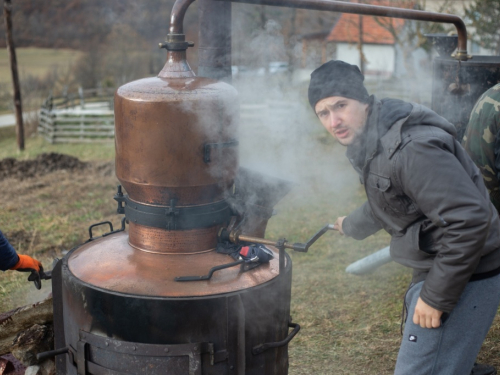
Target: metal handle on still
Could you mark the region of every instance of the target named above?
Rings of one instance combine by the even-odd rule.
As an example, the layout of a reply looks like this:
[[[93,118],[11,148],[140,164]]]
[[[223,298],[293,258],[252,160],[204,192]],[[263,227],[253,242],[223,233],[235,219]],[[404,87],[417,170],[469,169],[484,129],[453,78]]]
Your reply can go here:
[[[279,271],[281,274],[285,266],[285,248],[300,252],[307,252],[310,246],[320,238],[325,233],[329,230],[337,230],[334,224],[327,224],[307,241],[306,243],[300,243],[288,244],[285,238],[275,241],[240,234],[236,231],[229,231],[225,228],[222,228],[219,233],[219,242],[231,242],[235,244],[242,242],[275,246],[279,251]],[[200,281],[210,280],[214,272],[239,265],[241,265],[243,272],[254,267],[247,267],[251,262],[240,259],[236,261],[226,264],[213,267],[210,269],[207,275],[197,276],[184,276],[176,277],[175,281],[179,282]],[[257,266],[259,262],[258,259],[254,261]]]
[[[226,241],[231,242],[236,244],[240,242],[244,242],[255,243],[274,246],[278,248],[291,249],[298,252],[307,252],[310,246],[315,242],[325,233],[329,230],[338,230],[334,224],[327,224],[310,238],[307,242],[303,243],[295,243],[291,244],[284,238],[277,241],[269,240],[257,237],[250,236],[242,234],[235,230],[229,232],[226,228],[222,228],[219,234],[219,241]]]
[[[70,348],[69,347],[65,347],[63,348],[62,348],[50,351],[39,353],[36,356],[37,360],[41,362],[42,361],[49,358],[55,357],[56,355],[65,354],[70,352]]]
[[[298,252],[307,252],[310,246],[314,243],[325,233],[330,230],[338,230],[334,224],[327,224],[315,234],[305,243],[297,243],[289,244],[285,238],[276,241],[240,234],[237,230],[229,231],[225,228],[222,228],[219,233],[219,241],[225,241],[235,243],[244,242],[255,243],[274,246],[279,249],[279,269],[281,274],[285,266],[285,253],[284,249],[291,249]]]
[[[252,353],[253,355],[257,355],[262,353],[268,350],[268,349],[280,347],[287,345],[294,337],[299,331],[300,329],[300,325],[296,323],[292,323],[291,320],[288,324],[288,327],[293,328],[295,328],[290,333],[284,340],[277,342],[268,343],[260,344],[252,348]]]

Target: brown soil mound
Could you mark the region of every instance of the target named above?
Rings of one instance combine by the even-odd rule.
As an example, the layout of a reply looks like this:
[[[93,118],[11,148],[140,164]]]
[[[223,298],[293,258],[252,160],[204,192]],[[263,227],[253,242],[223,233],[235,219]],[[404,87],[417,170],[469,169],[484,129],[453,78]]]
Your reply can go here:
[[[45,153],[38,155],[37,159],[27,160],[19,160],[12,158],[7,158],[0,161],[0,178],[14,177],[22,180],[23,179],[42,175],[59,170],[67,170],[72,171],[81,170],[89,167],[89,163],[83,162],[76,158],[68,155],[56,153]]]

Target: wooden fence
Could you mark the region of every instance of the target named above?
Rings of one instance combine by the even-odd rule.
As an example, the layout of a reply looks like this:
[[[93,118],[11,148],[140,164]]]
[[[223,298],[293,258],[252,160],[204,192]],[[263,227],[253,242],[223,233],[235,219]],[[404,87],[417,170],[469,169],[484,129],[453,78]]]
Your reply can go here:
[[[79,108],[84,109],[93,103],[101,103],[112,109],[113,107],[114,88],[106,88],[84,89],[80,87],[76,93],[69,93],[65,92],[62,96],[58,97],[49,96],[44,104],[44,107],[49,107],[55,109],[62,109]]]
[[[40,111],[38,132],[50,143],[84,143],[107,142],[114,140],[114,115],[112,111],[108,113],[102,113],[105,111],[94,111],[90,110],[73,114],[72,113],[64,112],[42,108]]]
[[[108,142],[114,140],[114,114],[112,106],[113,94],[114,90],[97,89],[87,90],[80,89],[77,95],[66,95],[56,98],[49,96],[39,112],[39,122],[38,131],[49,143],[85,143]]]

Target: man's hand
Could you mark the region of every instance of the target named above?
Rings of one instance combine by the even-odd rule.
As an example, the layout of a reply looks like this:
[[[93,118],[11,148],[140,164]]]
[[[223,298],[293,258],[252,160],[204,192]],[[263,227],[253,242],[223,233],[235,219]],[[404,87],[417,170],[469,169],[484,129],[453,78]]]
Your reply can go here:
[[[419,325],[423,328],[437,328],[442,324],[440,319],[443,313],[443,312],[436,309],[430,306],[426,303],[419,297],[416,305],[413,317],[413,324]]]
[[[37,260],[29,256],[25,255],[18,255],[19,259],[15,266],[10,269],[13,270],[17,270],[23,272],[27,272],[33,270],[39,273],[40,269],[43,269],[42,264]]]
[[[41,289],[41,280],[42,278],[46,279],[46,276],[43,270],[42,264],[37,260],[29,256],[25,255],[18,255],[19,259],[15,266],[10,269],[15,270],[22,272],[30,272],[28,279],[28,281],[33,281],[37,289]]]
[[[342,216],[344,217],[338,217],[334,224],[335,229],[338,230],[340,234],[344,235],[344,233],[342,227],[343,220],[344,220],[346,216]]]

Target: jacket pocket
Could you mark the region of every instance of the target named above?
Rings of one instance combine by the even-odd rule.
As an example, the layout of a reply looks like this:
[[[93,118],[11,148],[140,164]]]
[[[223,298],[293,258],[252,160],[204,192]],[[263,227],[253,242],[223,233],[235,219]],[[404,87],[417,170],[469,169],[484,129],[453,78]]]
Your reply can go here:
[[[392,186],[390,178],[377,175],[373,173],[369,173],[367,178],[366,185],[371,192],[371,198],[375,200],[377,205],[385,211],[391,212],[397,216],[412,214],[416,212],[416,208],[414,206],[412,201],[402,193],[398,192],[396,188]]]
[[[430,246],[423,249],[421,241],[421,226],[424,221],[420,221],[408,227],[405,233],[399,236],[392,236],[390,248],[392,258],[399,263],[415,269],[425,269],[432,265],[432,262],[435,257],[436,252],[432,250]]]
[[[433,239],[430,235],[426,234],[425,230],[428,226],[433,224],[426,218],[414,224],[407,229],[408,245],[414,252],[418,252],[426,256],[430,255],[433,257],[438,253],[434,248],[434,243]]]
[[[435,232],[437,227],[429,220],[429,219],[425,219],[419,223],[418,228],[419,232],[418,233],[418,248],[425,253],[434,255],[438,253],[435,247],[436,242],[433,236],[439,234]]]
[[[367,179],[367,185],[377,190],[382,193],[387,191],[391,187],[391,183],[389,178],[380,176],[373,173],[369,173]]]

